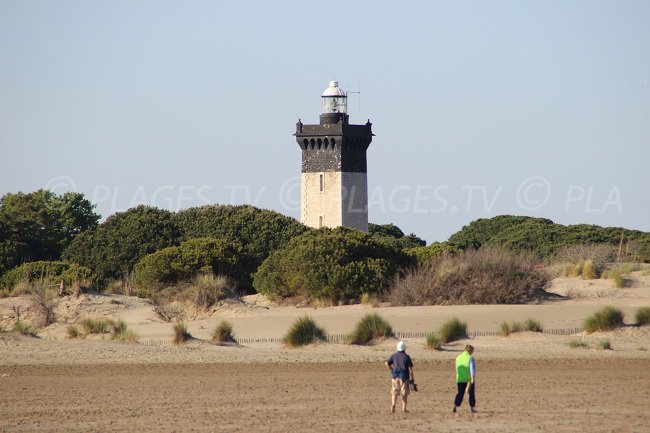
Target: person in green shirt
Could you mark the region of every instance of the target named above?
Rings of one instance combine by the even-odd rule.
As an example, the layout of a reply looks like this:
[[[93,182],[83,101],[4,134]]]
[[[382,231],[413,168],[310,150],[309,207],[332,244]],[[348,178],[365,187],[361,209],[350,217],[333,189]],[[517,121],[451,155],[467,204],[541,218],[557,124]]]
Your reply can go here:
[[[456,373],[457,393],[455,397],[454,406],[452,410],[455,413],[462,403],[466,390],[468,391],[469,395],[470,412],[474,413],[476,404],[475,395],[475,376],[476,374],[475,361],[472,355],[474,351],[474,347],[469,344],[465,346],[465,351],[455,359]]]

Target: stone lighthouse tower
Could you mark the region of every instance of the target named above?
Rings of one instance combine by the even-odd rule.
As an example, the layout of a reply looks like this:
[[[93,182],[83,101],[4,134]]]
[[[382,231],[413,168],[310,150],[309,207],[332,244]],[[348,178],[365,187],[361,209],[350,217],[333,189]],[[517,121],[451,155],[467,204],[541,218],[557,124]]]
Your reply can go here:
[[[301,223],[314,228],[343,226],[368,231],[368,196],[366,151],[373,138],[370,120],[364,125],[350,125],[347,111],[347,93],[338,87],[338,82],[332,81],[322,95],[322,111],[319,124],[304,124],[298,121],[295,135],[298,144],[302,150],[301,192]]]

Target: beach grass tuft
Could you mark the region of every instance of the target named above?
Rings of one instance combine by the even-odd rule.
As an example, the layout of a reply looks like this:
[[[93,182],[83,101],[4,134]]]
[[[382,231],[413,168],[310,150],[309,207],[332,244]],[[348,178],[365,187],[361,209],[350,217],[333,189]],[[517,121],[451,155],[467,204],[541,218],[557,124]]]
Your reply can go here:
[[[532,318],[528,318],[524,323],[523,325],[525,330],[532,332],[543,332],[543,327],[541,323],[537,320]]]
[[[382,338],[391,337],[394,335],[393,330],[391,325],[377,313],[368,313],[358,321],[350,337],[350,344],[366,344],[377,338]]]
[[[638,325],[642,326],[649,325],[650,323],[650,307],[640,307],[636,312],[635,316],[636,322]]]
[[[612,348],[611,344],[609,340],[601,340],[600,342],[599,340],[598,347],[602,350],[612,350]]]
[[[623,315],[622,311],[612,306],[606,306],[591,316],[587,317],[584,322],[583,328],[588,333],[599,331],[610,331],[620,327],[624,326],[623,319]]]
[[[230,322],[223,320],[216,326],[211,335],[213,343],[217,344],[232,343],[237,343],[237,342],[234,336],[232,324]]]
[[[437,334],[440,339],[441,343],[444,344],[461,339],[467,338],[467,325],[465,322],[461,322],[458,318],[454,317],[443,324]]]
[[[326,336],[325,331],[315,323],[315,321],[308,316],[304,316],[297,319],[288,332],[282,339],[283,343],[290,347],[297,347],[307,345],[319,341],[326,341]]]
[[[66,330],[68,338],[71,339],[79,338],[83,338],[86,336],[85,335],[81,329],[76,325],[69,325]]]
[[[37,337],[38,333],[36,329],[27,323],[20,320],[17,320],[14,326],[14,331],[18,332],[21,334],[28,336]]]
[[[82,320],[81,325],[84,330],[86,334],[103,334],[108,332],[109,328],[109,321],[102,319],[98,319],[90,317],[87,317]]]
[[[569,347],[574,348],[587,348],[589,347],[587,343],[581,340],[572,340],[568,342]]]
[[[438,336],[432,333],[433,334],[428,334],[426,337],[426,346],[428,349],[435,350],[442,350],[442,345]]]
[[[111,329],[112,339],[127,342],[137,342],[138,338],[137,334],[128,328],[127,323],[120,319],[115,320],[110,320],[109,323]]]
[[[178,345],[186,342],[194,338],[188,331],[187,324],[183,321],[176,321],[173,326],[174,336],[173,343]]]

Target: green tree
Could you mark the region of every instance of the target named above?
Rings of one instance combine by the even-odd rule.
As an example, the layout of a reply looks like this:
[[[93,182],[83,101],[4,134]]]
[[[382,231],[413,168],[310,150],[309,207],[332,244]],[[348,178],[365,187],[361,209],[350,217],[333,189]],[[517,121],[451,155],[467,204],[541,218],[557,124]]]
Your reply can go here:
[[[43,189],[30,193],[9,193],[0,198],[0,275],[12,268],[24,262],[43,260],[55,260],[60,258],[64,250],[79,233],[96,228],[100,216],[94,212],[94,206],[80,193],[70,192],[60,195]]]
[[[399,248],[386,241],[384,237],[346,228],[340,227],[335,229],[326,228],[309,231],[291,240],[285,247],[271,254],[254,275],[254,287],[260,292],[274,299],[295,296],[301,296],[313,299],[326,299],[336,302],[341,301],[358,300],[363,293],[374,295],[381,295],[399,269],[413,265],[414,260]]]
[[[142,257],[167,247],[177,245],[181,239],[181,232],[173,217],[172,212],[142,205],[123,212],[117,213],[111,216],[94,231],[83,233],[75,238],[65,252],[66,258],[89,268],[96,272],[103,281],[122,278],[132,271],[134,266]]]

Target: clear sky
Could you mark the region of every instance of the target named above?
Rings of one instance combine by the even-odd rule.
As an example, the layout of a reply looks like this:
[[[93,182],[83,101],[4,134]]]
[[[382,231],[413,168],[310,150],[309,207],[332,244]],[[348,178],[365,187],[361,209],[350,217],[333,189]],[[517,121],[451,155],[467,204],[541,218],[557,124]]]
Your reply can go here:
[[[338,80],[343,89],[362,93],[350,95],[349,110],[352,124],[371,120],[376,135],[368,151],[369,220],[375,223],[392,223],[429,241],[443,240],[474,219],[506,214],[544,216],[562,224],[584,223],[650,230],[650,1],[325,1],[59,1],[1,0],[0,5],[0,194],[48,187],[59,194],[69,189],[85,193],[103,217],[142,203],[174,210],[210,203],[251,204],[299,218],[300,150],[292,135],[299,117],[306,123],[318,123],[320,96],[330,80]]]

